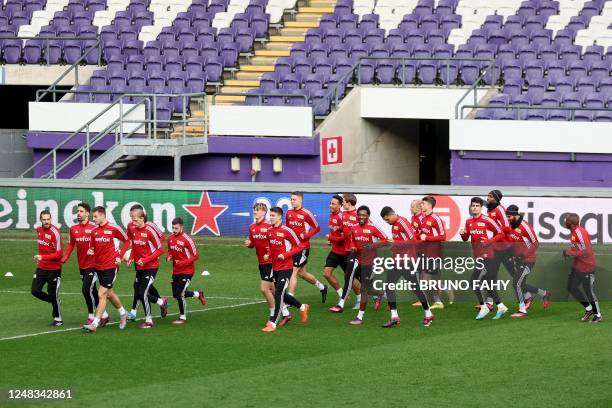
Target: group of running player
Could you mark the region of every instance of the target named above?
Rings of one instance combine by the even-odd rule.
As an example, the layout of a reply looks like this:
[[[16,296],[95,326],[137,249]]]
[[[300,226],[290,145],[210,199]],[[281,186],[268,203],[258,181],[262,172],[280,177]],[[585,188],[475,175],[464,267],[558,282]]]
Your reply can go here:
[[[372,265],[378,248],[392,243],[392,255],[406,255],[412,258],[421,257],[424,261],[419,268],[398,268],[387,271],[386,282],[396,282],[402,278],[412,283],[413,291],[418,300],[412,306],[422,306],[424,313],[423,326],[429,327],[435,318],[431,310],[444,308],[440,289],[430,290],[433,304],[429,303],[427,294],[418,283],[422,280],[440,280],[439,263],[425,261],[442,257],[442,242],[447,239],[443,221],[434,211],[436,200],[432,195],[411,203],[412,220],[399,216],[392,208],[385,206],[379,215],[391,226],[391,237],[387,237],[370,219],[371,211],[366,205],[356,208],[358,198],[353,194],[333,195],[330,202],[329,231],[326,237],[331,249],[326,259],[323,275],[338,295],[338,303],[329,309],[332,313],[343,313],[351,287],[356,296],[357,317],[349,322],[353,325],[362,325],[369,296],[373,297],[375,310],[379,309],[382,299],[386,297],[391,318],[381,327],[390,328],[400,324],[395,290],[377,291],[373,284],[374,277]],[[475,319],[482,320],[496,307],[495,320],[502,318],[508,311],[495,288],[499,269],[503,264],[512,278],[514,291],[518,302],[518,310],[510,316],[517,318],[525,318],[536,296],[541,296],[544,309],[549,307],[551,295],[549,291],[527,284],[527,278],[534,267],[539,243],[533,227],[525,220],[516,205],[510,205],[507,209],[501,204],[502,192],[493,189],[487,196],[486,201],[479,197],[473,197],[470,202],[470,216],[459,232],[462,239],[471,241],[474,258],[483,260],[473,271],[472,280],[489,284],[475,286],[478,313]],[[321,229],[312,213],[303,207],[303,193],[293,192],[291,198],[291,209],[287,210],[285,226],[282,219],[283,211],[279,206],[269,209],[270,223],[266,222],[267,206],[258,202],[253,207],[255,221],[250,227],[246,245],[256,250],[261,278],[261,290],[270,308],[270,317],[262,331],[271,332],[293,320],[287,305],[299,308],[303,323],[308,319],[309,305],[301,303],[294,297],[298,276],[317,287],[325,304],[329,289],[306,270],[310,247],[309,239]],[[566,216],[566,226],[571,232],[570,247],[563,252],[564,257],[574,257],[572,271],[568,279],[568,290],[586,308],[581,320],[597,323],[602,319],[593,286],[596,263],[588,232],[580,226],[578,215],[573,213]],[[342,286],[332,273],[339,267],[344,271],[344,281]],[[449,303],[454,303],[454,292],[448,291]]]
[[[77,223],[70,228],[68,245],[64,254],[61,235],[58,228],[51,223],[51,214],[46,209],[40,213],[41,225],[37,228],[39,253],[34,257],[37,262],[37,267],[32,284],[32,295],[53,305],[51,326],[63,326],[59,293],[62,266],[69,258],[75,246],[82,283],[82,291],[88,310],[88,317],[83,328],[90,332],[96,332],[97,328],[106,326],[111,320],[106,310],[107,300],[119,311],[119,329],[125,329],[128,320],[135,321],[138,305],[142,304],[145,314],[145,321],[139,326],[144,329],[153,327],[151,304],[159,305],[162,319],[167,315],[168,300],[160,296],[154,284],[159,266],[159,257],[165,253],[163,243],[165,236],[155,224],[147,220],[142,206],[134,205],[130,211],[131,221],[127,228],[127,234],[119,227],[108,222],[105,207],[94,207],[92,215],[90,206],[86,203],[78,203],[77,208]],[[206,302],[203,290],[191,291],[187,290],[194,273],[195,262],[198,258],[197,248],[191,237],[183,231],[183,219],[175,218],[172,222],[172,233],[167,240],[167,260],[173,263],[172,292],[179,305],[179,318],[171,322],[178,325],[186,323],[187,316],[186,298],[198,298],[203,306]],[[129,265],[133,262],[136,270],[132,308],[128,313],[113,289],[119,266],[123,260]],[[116,245],[117,241],[122,246],[119,250]],[[47,283],[47,293],[42,290]],[[89,219],[93,214],[93,222]]]
[[[46,210],[40,213],[41,225],[37,228],[38,240],[37,268],[32,283],[32,295],[52,305],[53,326],[62,326],[60,295],[61,269],[76,246],[78,262],[88,314],[84,329],[92,333],[111,322],[106,309],[108,300],[120,313],[119,329],[125,329],[128,320],[135,320],[139,303],[143,307],[146,320],[139,326],[144,329],[153,327],[151,304],[159,305],[162,319],[167,315],[168,300],[160,296],[154,285],[166,237],[156,225],[148,220],[142,206],[134,205],[130,211],[131,220],[126,233],[119,227],[108,223],[104,206],[91,209],[87,203],[78,203],[77,224],[70,228],[70,240],[64,254],[60,230],[51,223],[51,213]],[[375,311],[379,309],[382,300],[386,298],[391,317],[382,327],[390,328],[400,324],[395,290],[375,290],[373,264],[378,248],[391,244],[393,255],[427,259],[442,258],[442,241],[447,239],[443,221],[434,211],[436,199],[431,195],[411,203],[411,220],[401,216],[388,206],[382,208],[380,215],[391,227],[391,237],[387,237],[370,219],[371,211],[365,204],[356,209],[357,199],[354,194],[333,195],[330,202],[329,233],[325,236],[331,249],[326,259],[323,276],[339,297],[337,303],[329,311],[342,314],[351,289],[356,294],[357,316],[349,324],[362,325],[369,296],[373,298]],[[263,202],[253,206],[254,220],[244,245],[256,250],[261,280],[260,289],[269,306],[269,318],[262,331],[270,332],[289,323],[293,318],[288,306],[298,309],[303,323],[308,320],[309,305],[300,302],[295,296],[298,277],[315,286],[320,292],[323,304],[327,301],[328,287],[306,270],[310,249],[309,239],[321,230],[316,217],[303,206],[303,193],[292,192],[291,207],[285,215],[281,207],[268,208]],[[518,310],[512,317],[526,317],[535,297],[541,295],[544,309],[550,305],[550,292],[527,284],[527,278],[534,267],[539,243],[533,228],[523,217],[516,205],[501,206],[502,192],[493,189],[486,198],[472,197],[470,204],[470,216],[459,233],[464,241],[471,240],[474,257],[484,261],[473,271],[472,281],[495,283],[502,264],[513,278],[513,288],[518,301]],[[594,288],[596,261],[588,232],[580,226],[578,215],[571,213],[565,217],[565,225],[571,232],[569,248],[563,251],[563,256],[574,258],[568,281],[568,291],[586,308],[581,320],[599,323],[602,318]],[[202,290],[188,291],[199,255],[195,243],[183,230],[184,220],[176,217],[172,222],[172,234],[167,237],[167,260],[173,263],[172,292],[179,305],[179,317],[173,324],[184,324],[187,319],[187,298],[196,298],[205,306],[206,300]],[[429,327],[435,319],[432,309],[444,309],[440,289],[423,291],[418,283],[424,280],[440,280],[440,263],[424,261],[417,267],[394,268],[386,272],[386,282],[397,282],[402,278],[410,282],[418,300],[412,306],[421,306],[424,312],[423,325]],[[122,260],[136,269],[132,307],[128,313],[112,288]],[[481,320],[496,307],[495,320],[509,312],[492,284],[485,290],[474,290],[478,301],[476,319]],[[343,285],[333,274],[338,266],[344,271]],[[454,303],[454,292],[448,291],[449,303]],[[430,306],[427,293],[434,300]]]

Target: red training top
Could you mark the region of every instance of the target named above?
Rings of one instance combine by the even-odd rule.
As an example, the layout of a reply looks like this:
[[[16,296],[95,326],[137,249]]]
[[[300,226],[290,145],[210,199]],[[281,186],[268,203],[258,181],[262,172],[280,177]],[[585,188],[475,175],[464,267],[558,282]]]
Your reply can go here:
[[[343,220],[342,211],[335,212],[337,213],[330,212],[329,219],[329,229],[330,231],[328,240],[331,244],[331,251],[339,255],[346,255],[347,252],[345,248],[345,240],[343,232]]]
[[[196,245],[190,236],[184,232],[180,233],[182,234],[176,235],[173,234],[169,236],[167,241],[168,253],[173,262],[173,275],[185,274],[189,275],[193,275],[195,271],[195,263],[199,258],[199,254]]]
[[[267,222],[266,222],[264,218],[258,222],[256,222],[250,225],[249,230],[249,239],[250,243],[249,248],[254,248],[260,265],[269,264],[273,262],[270,260],[264,260],[264,255],[266,255],[268,246],[268,229],[271,228],[271,224]]]
[[[141,228],[134,228],[131,233],[132,251],[130,257],[130,259],[136,262],[141,259],[144,265],[135,264],[136,270],[159,269],[159,256],[164,253],[162,242],[154,228],[146,224]]]
[[[293,266],[292,256],[304,249],[303,245],[293,230],[285,225],[280,224],[278,227],[272,226],[267,230],[268,244],[267,253],[272,263],[273,271],[292,270]],[[277,256],[282,254],[284,258],[283,260],[279,260]]]
[[[307,249],[311,247],[308,239],[320,231],[320,226],[312,213],[303,207],[300,208],[296,210],[292,209],[288,210],[286,214],[286,226],[292,229],[303,244],[303,249]],[[306,224],[310,227],[307,232],[306,228]]]
[[[572,268],[576,271],[582,273],[591,273],[595,271],[596,267],[596,259],[588,232],[585,228],[578,226],[571,230],[570,244],[570,248],[565,251],[565,255],[574,258]]]
[[[489,217],[482,214],[478,216],[473,216],[466,220],[465,225],[465,230],[461,237],[464,241],[471,239],[474,257],[477,258],[494,258],[494,247],[490,244],[505,239],[505,236],[498,224]],[[488,232],[492,233],[492,237],[489,237]]]
[[[93,255],[88,255],[87,253],[91,239],[91,232],[96,227],[94,223],[90,221],[86,223],[79,223],[70,227],[69,234],[69,243],[61,262],[64,263],[68,260],[75,246],[76,246],[77,252],[78,265],[80,269],[89,269],[94,268],[94,259]]]
[[[120,227],[107,223],[98,226],[91,231],[92,239],[89,246],[94,250],[94,266],[96,270],[105,270],[119,268],[115,261],[116,258],[122,259],[129,246],[129,240],[125,232]],[[118,251],[119,242],[123,244],[122,249]]]
[[[50,225],[50,227],[46,229],[41,226],[36,228],[37,232],[38,254],[42,256],[41,260],[37,262],[37,268],[44,270],[53,271],[60,270],[62,266],[61,260],[62,256],[62,238],[59,229],[54,225]]]

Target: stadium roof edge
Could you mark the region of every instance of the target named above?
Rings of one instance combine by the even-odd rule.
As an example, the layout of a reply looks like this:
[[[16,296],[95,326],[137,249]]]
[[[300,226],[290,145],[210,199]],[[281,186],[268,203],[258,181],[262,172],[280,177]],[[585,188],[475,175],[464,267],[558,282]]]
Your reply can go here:
[[[410,185],[364,185],[334,184],[272,183],[218,182],[183,181],[179,182],[170,181],[120,180],[98,180],[87,182],[78,182],[74,180],[25,179],[5,178],[0,178],[0,187],[35,187],[80,188],[166,190],[195,190],[218,191],[285,192],[296,190],[314,193],[326,193],[351,192],[365,194],[395,194],[418,195],[428,194],[461,195],[470,195],[481,196],[493,189],[501,189],[505,195],[521,196],[558,197],[589,197],[612,198],[612,188],[547,187],[487,186]]]

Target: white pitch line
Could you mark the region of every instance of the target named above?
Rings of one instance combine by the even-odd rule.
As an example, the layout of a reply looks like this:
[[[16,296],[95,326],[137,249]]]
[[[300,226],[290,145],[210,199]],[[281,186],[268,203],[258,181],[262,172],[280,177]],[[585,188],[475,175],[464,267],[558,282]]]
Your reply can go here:
[[[212,299],[235,300],[259,300],[254,298],[234,297],[224,297],[210,296],[206,296],[207,299]],[[24,291],[4,290],[0,290],[0,293],[15,294],[30,294],[30,291]],[[82,292],[60,292],[60,295],[81,295],[82,297]],[[133,296],[133,294],[116,294],[119,296],[126,297]],[[167,295],[168,298],[173,296]]]
[[[70,328],[42,332],[8,337],[4,338],[0,338],[0,341],[12,340],[49,334],[66,332],[70,331],[83,330],[82,326]],[[223,309],[234,308],[250,305],[265,303],[267,301],[262,300],[256,301],[232,305],[228,305],[196,310],[188,312],[190,314],[200,312],[204,312]],[[111,322],[106,326],[116,325],[120,322]],[[170,313],[166,316],[172,316],[179,315],[179,313]],[[144,320],[144,318],[138,318],[137,321]]]

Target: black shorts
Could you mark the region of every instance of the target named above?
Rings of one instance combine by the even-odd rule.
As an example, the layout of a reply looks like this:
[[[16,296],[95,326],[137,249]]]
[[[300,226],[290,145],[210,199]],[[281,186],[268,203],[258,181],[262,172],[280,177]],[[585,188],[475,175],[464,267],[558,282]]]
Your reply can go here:
[[[273,282],[273,277],[272,264],[259,264],[259,267],[260,277],[262,281],[271,282]]]
[[[113,269],[100,270],[96,270],[100,284],[100,286],[110,289],[112,288],[118,272],[117,268],[111,268]]]
[[[337,268],[338,266],[345,270],[347,261],[347,255],[341,255],[336,253],[332,251],[331,250],[327,257],[325,263],[325,267]]]
[[[274,270],[273,273],[273,279],[276,284],[280,280],[284,279],[287,281],[290,279],[293,273],[293,270],[289,269],[285,270]]]
[[[293,266],[296,267],[302,267],[306,265],[308,260],[309,253],[309,249],[305,249],[292,256],[294,257],[293,258]]]

